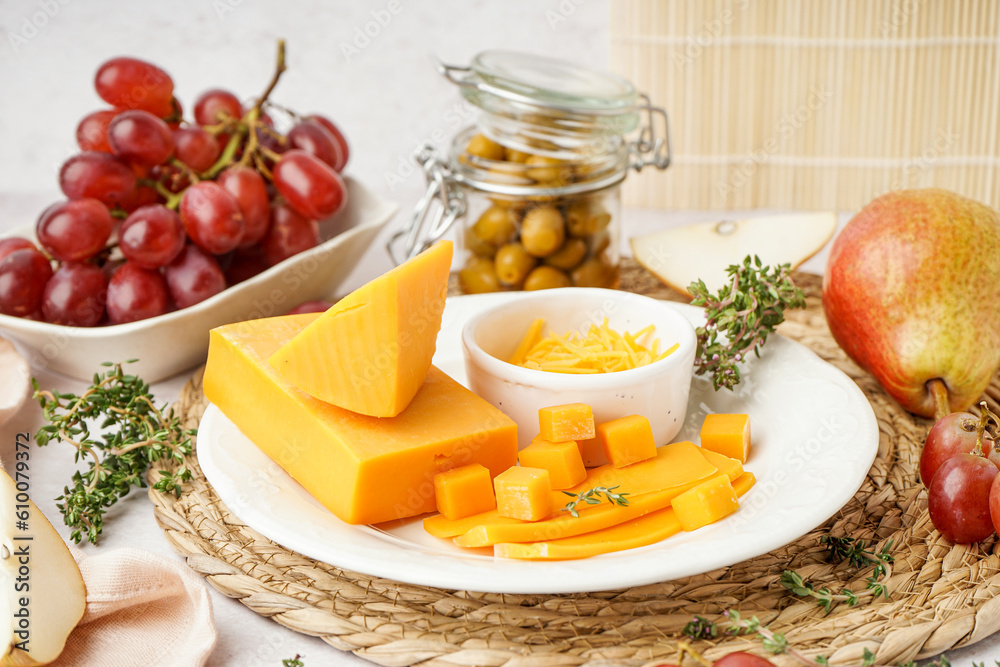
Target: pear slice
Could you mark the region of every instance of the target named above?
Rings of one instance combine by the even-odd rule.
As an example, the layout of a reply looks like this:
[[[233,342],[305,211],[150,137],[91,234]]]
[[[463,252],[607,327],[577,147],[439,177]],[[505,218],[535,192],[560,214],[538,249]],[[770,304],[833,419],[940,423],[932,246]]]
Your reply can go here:
[[[0,424],[4,423],[15,414],[24,402],[30,391],[30,369],[28,363],[19,353],[10,341],[0,337]]]
[[[703,280],[711,292],[723,286],[727,279],[727,266],[741,263],[747,255],[758,255],[764,264],[770,266],[787,263],[796,268],[818,252],[833,237],[837,224],[837,215],[831,211],[759,217],[714,223],[704,223],[674,228],[632,239],[631,244],[636,261],[673,289],[689,295],[688,286],[698,279]]]
[[[55,661],[64,648],[67,638],[83,616],[86,604],[86,589],[78,566],[59,534],[30,499],[19,497],[14,481],[0,469],[0,588],[0,639],[3,643],[0,652],[0,667],[45,665]],[[28,530],[17,528],[18,514],[26,510]]]

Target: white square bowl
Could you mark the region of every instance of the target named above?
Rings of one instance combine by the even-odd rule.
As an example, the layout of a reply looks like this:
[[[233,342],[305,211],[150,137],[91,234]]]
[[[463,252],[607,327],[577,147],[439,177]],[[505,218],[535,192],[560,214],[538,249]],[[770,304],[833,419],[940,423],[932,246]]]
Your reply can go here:
[[[346,208],[336,216],[320,224],[321,242],[317,247],[289,258],[279,264],[196,305],[152,318],[129,323],[90,328],[63,326],[0,314],[0,330],[23,344],[34,369],[46,368],[76,378],[89,381],[102,363],[139,359],[127,369],[152,383],[189,369],[205,360],[211,328],[234,322],[281,314],[298,304],[310,300],[331,298],[397,209],[396,203],[382,201],[357,181],[347,178],[348,200]],[[33,228],[21,228],[11,235],[34,238]]]

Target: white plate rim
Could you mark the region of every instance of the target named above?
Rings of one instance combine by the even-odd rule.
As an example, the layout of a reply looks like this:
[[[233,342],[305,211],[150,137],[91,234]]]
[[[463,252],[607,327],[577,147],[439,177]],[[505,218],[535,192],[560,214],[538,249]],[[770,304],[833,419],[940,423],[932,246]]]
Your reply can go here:
[[[819,503],[796,508],[770,508],[771,513],[755,512],[748,521],[738,513],[716,524],[645,547],[573,561],[534,562],[503,559],[477,553],[455,553],[425,546],[399,536],[395,530],[369,526],[348,526],[325,510],[283,471],[271,462],[265,484],[274,484],[277,490],[267,496],[248,492],[246,475],[240,475],[219,445],[218,434],[235,427],[213,404],[208,407],[200,427],[197,453],[203,473],[232,512],[253,529],[285,547],[337,567],[415,585],[493,593],[558,594],[592,592],[640,586],[709,572],[785,546],[829,519],[849,501],[865,479],[878,450],[878,427],[872,407],[855,382],[804,346],[779,335],[772,335],[760,359],[782,361],[787,357],[810,372],[808,379],[844,393],[849,419],[856,422],[854,430],[826,441],[831,451],[846,443],[853,447],[851,466],[812,478],[812,484],[836,481],[837,485]],[[442,336],[454,335],[456,326],[476,312],[517,294],[503,293],[448,298],[442,325]],[[756,517],[767,517],[771,532],[760,535],[750,548],[710,551],[704,545],[726,545],[738,535],[753,534]],[[325,526],[302,526],[277,512],[288,503],[314,518],[322,514]],[[757,486],[743,499],[764,498],[764,506],[788,498],[789,492],[763,490],[760,474]],[[440,365],[442,356],[461,354],[460,347],[444,350],[440,338],[435,363]],[[696,321],[702,310],[683,304],[671,304]],[[670,562],[670,551],[685,554],[681,564]],[[236,430],[236,435],[264,459],[265,455]],[[752,458],[746,468],[755,473]],[[800,487],[807,474],[797,478]],[[317,537],[314,531],[329,531]]]

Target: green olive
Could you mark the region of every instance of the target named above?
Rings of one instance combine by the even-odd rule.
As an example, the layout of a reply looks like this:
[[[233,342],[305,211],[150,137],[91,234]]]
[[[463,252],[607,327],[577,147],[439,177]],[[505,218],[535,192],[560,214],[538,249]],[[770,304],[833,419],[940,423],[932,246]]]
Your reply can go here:
[[[520,243],[513,242],[499,248],[494,259],[494,264],[497,277],[502,284],[513,287],[519,287],[527,275],[534,267],[537,261],[535,257],[531,256]]]
[[[481,257],[493,258],[496,252],[496,246],[483,240],[477,235],[472,227],[466,227],[463,234],[465,248],[476,256]]]
[[[478,219],[472,228],[476,236],[482,241],[498,247],[512,240],[517,232],[516,222],[510,211],[498,206],[490,206]]]
[[[579,238],[590,236],[605,229],[611,221],[611,215],[599,204],[591,200],[579,200],[567,206],[566,215],[567,228],[571,236]]]
[[[470,140],[466,147],[466,153],[485,159],[492,160],[504,160],[504,147],[481,134],[476,134]]]
[[[531,155],[526,159],[525,164],[533,168],[526,170],[529,177],[540,183],[545,183],[551,185],[558,185],[568,183],[571,181],[572,170],[561,160],[545,156],[537,155]]]
[[[519,217],[521,212],[527,205],[523,197],[518,197],[499,195],[493,195],[488,198],[492,205],[508,210],[513,215]]]
[[[542,206],[531,209],[526,213],[521,226],[521,242],[528,253],[537,257],[545,257],[554,253],[562,246],[565,239],[565,226],[562,216],[557,209],[551,206]]]
[[[471,294],[501,291],[501,286],[494,268],[494,263],[491,259],[483,257],[472,257],[458,274],[459,283],[464,293]]]
[[[562,246],[554,253],[545,258],[545,264],[564,270],[570,270],[577,266],[584,258],[587,252],[587,243],[581,239],[574,238],[570,238],[565,240]]]
[[[571,276],[574,285],[580,287],[604,287],[608,288],[615,287],[618,281],[618,267],[610,264],[598,257],[592,257],[584,262],[572,272]]]
[[[525,163],[530,156],[530,154],[525,152],[509,148],[505,148],[505,161],[516,163]]]
[[[550,266],[543,266],[537,267],[531,271],[525,279],[523,289],[529,291],[563,287],[567,287],[572,284],[570,279],[564,272]]]
[[[606,231],[601,231],[592,236],[589,240],[590,245],[592,249],[590,254],[593,256],[600,256],[611,246],[611,235]]]

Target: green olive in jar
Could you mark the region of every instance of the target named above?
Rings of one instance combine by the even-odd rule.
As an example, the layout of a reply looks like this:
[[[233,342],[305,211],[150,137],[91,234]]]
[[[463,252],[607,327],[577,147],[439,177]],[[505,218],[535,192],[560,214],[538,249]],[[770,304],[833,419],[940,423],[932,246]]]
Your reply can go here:
[[[565,239],[565,225],[562,216],[557,209],[551,206],[540,206],[527,211],[521,224],[521,242],[528,253],[536,257],[545,257],[554,253],[562,246]]]
[[[528,205],[524,198],[511,196],[499,195],[491,195],[488,199],[492,205],[505,209],[511,212],[515,217],[519,217],[524,208]]]
[[[527,291],[531,291],[554,288],[567,287],[572,284],[570,278],[562,271],[553,267],[543,265],[535,268],[526,277],[522,288]]]
[[[494,264],[497,277],[502,284],[511,287],[520,287],[528,273],[536,266],[537,259],[529,254],[521,244],[515,242],[506,244],[498,249],[494,260]]]
[[[464,293],[469,294],[486,293],[500,291],[501,286],[496,273],[493,260],[485,257],[474,257],[469,260],[464,268],[459,271],[458,276],[460,287]]]
[[[575,201],[566,208],[566,223],[570,235],[577,238],[583,238],[597,233],[607,228],[611,220],[611,215],[598,203],[591,200],[584,199]]]
[[[526,159],[525,164],[530,167],[526,172],[528,177],[539,183],[556,186],[571,182],[572,170],[562,160],[540,155],[531,155]]]
[[[571,272],[572,283],[578,287],[603,287],[610,288],[616,286],[618,279],[618,268],[608,263],[599,257],[592,257]]]
[[[530,156],[530,154],[525,152],[505,147],[505,161],[515,163],[525,163]]]
[[[464,229],[463,236],[465,249],[469,251],[474,255],[480,257],[486,257],[492,259],[495,255],[497,247],[479,238],[472,227],[468,227]]]
[[[466,147],[466,152],[471,155],[490,160],[504,160],[504,147],[498,143],[493,141],[481,134],[475,134],[469,141]]]
[[[597,256],[601,255],[607,251],[611,244],[611,235],[605,230],[594,235],[589,239],[589,243],[592,249],[590,255]]]
[[[512,240],[517,232],[516,222],[511,212],[507,209],[497,206],[490,206],[478,219],[472,228],[475,235],[484,242],[498,247]]]
[[[581,239],[575,238],[568,238],[557,251],[545,258],[545,264],[567,271],[579,265],[587,253],[587,243]]]

